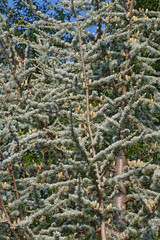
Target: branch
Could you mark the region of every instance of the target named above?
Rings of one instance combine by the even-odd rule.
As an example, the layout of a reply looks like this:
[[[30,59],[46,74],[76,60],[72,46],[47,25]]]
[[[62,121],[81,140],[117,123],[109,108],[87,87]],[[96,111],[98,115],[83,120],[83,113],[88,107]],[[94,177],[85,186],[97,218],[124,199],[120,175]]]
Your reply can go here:
[[[93,143],[94,139],[93,138],[92,131],[90,123],[90,116],[89,99],[89,89],[87,79],[85,66],[84,55],[82,45],[82,38],[80,28],[79,22],[77,17],[76,12],[74,8],[73,0],[71,0],[73,11],[76,21],[78,29],[79,38],[80,48],[81,62],[82,68],[84,79],[86,86],[86,100],[87,116],[87,123],[88,131],[91,142],[92,149],[93,155],[94,158],[96,154],[96,153]],[[98,166],[96,166],[97,170],[97,173],[99,177],[99,171]],[[100,184],[100,176],[99,178],[99,186]]]
[[[119,96],[120,98],[120,95],[118,91],[117,87],[114,80],[113,81],[113,88],[118,98]],[[112,72],[110,68],[108,68],[109,72],[109,75],[112,75]]]
[[[131,26],[131,22],[132,14],[133,10],[134,0],[132,0],[130,5],[129,12],[129,20],[128,35],[128,39],[127,41],[131,40],[130,39]],[[122,93],[122,95],[126,93],[127,91],[127,87],[125,83],[123,86]],[[126,61],[128,61],[130,56],[129,53],[129,47],[126,52]],[[125,101],[122,101],[122,110],[125,106]],[[129,64],[126,65],[126,70],[130,69],[129,68]]]
[[[141,157],[140,160],[147,158],[150,156],[155,155],[160,152],[160,149],[153,152],[149,153],[148,154]]]
[[[0,206],[2,209],[7,219],[7,221],[10,227],[11,231],[15,237],[17,239],[15,240],[20,240],[20,239],[17,234],[13,225],[11,221],[7,211],[5,207],[3,199],[1,193],[0,196]]]
[[[19,196],[19,195],[17,186],[16,181],[13,170],[13,164],[12,162],[11,166],[7,165],[8,169],[9,169],[11,178],[12,178],[13,184],[13,191],[15,191],[17,201],[20,197]],[[23,219],[23,215],[22,206],[20,205],[19,205],[18,209],[19,208],[20,218],[21,222]],[[0,153],[1,155],[3,160],[5,160],[5,157],[2,151],[0,149]],[[27,239],[29,239],[29,235],[24,231],[24,234]]]
[[[71,129],[72,135],[76,144],[79,149],[81,153],[81,154],[87,163],[90,169],[91,175],[93,179],[93,181],[96,187],[99,198],[100,198],[101,195],[98,184],[97,185],[97,180],[95,175],[93,167],[90,163],[87,157],[85,152],[84,151],[81,147],[75,135],[73,127],[72,113],[72,109],[71,111]]]
[[[84,80],[86,87],[86,99],[87,117],[87,126],[90,139],[92,148],[93,157],[95,157],[96,153],[95,148],[93,144],[94,139],[93,138],[92,131],[90,123],[90,116],[89,99],[89,90],[86,73],[84,57],[83,49],[82,44],[82,40],[81,31],[79,23],[76,12],[74,8],[74,5],[73,0],[71,0],[72,7],[73,11],[76,21],[78,29],[79,41],[80,47],[81,65],[84,78]],[[97,188],[99,199],[100,204],[102,209],[102,211],[104,211],[103,198],[100,190],[101,188],[101,180],[98,165],[97,161],[96,163],[96,170],[98,178],[98,184]],[[104,218],[102,218],[101,227],[101,234],[102,240],[106,240],[105,222]],[[91,176],[95,178],[95,175]]]
[[[81,62],[82,70],[84,78],[84,79],[86,86],[86,100],[87,116],[87,122],[88,130],[91,142],[93,153],[93,158],[96,154],[95,149],[93,145],[93,141],[92,130],[90,124],[90,117],[89,100],[89,89],[87,79],[85,66],[84,55],[82,45],[82,38],[80,28],[79,22],[77,17],[76,12],[74,8],[73,0],[71,0],[73,9],[74,15],[75,16],[78,29],[79,38],[80,48]]]
[[[160,207],[160,201],[153,209],[153,211],[146,216],[145,221],[147,221],[149,217],[153,215],[158,208]]]
[[[134,4],[134,0],[131,0],[131,2],[129,12],[130,13],[129,17],[132,17],[132,15]]]
[[[22,87],[19,80],[16,75],[16,74],[13,69],[11,62],[8,55],[6,51],[6,47],[2,40],[0,38],[0,43],[2,46],[2,48],[4,52],[6,59],[8,62],[11,72],[14,77],[17,84],[20,90],[20,97],[22,97]]]

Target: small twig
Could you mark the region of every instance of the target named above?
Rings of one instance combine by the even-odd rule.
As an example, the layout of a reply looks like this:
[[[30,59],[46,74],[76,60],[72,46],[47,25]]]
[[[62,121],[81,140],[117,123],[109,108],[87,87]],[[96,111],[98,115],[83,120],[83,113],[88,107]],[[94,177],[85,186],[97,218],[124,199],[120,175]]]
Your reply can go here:
[[[150,156],[155,155],[160,152],[160,149],[153,152],[149,153],[148,154],[143,156],[139,158],[141,160],[149,157]]]
[[[13,184],[14,189],[17,201],[19,199],[19,195],[17,186],[15,177],[13,171],[13,164],[12,162],[11,166],[7,165],[8,169],[9,169],[11,178],[12,178]],[[22,221],[23,219],[23,215],[22,208],[23,207],[19,206],[20,218]]]
[[[113,89],[115,90],[117,97],[120,97],[120,95],[118,91],[117,87],[114,80],[113,81]]]
[[[149,217],[153,215],[158,208],[160,207],[160,201],[153,209],[153,211],[146,216],[145,221],[147,221]]]
[[[119,96],[120,98],[120,95],[117,88],[115,81],[113,79],[113,88],[118,98]],[[109,71],[109,75],[112,75],[112,72],[110,68],[108,69]]]
[[[105,174],[107,170],[114,172],[115,172],[115,168],[111,168],[107,166],[106,166],[103,171],[101,175],[101,180],[102,178]]]

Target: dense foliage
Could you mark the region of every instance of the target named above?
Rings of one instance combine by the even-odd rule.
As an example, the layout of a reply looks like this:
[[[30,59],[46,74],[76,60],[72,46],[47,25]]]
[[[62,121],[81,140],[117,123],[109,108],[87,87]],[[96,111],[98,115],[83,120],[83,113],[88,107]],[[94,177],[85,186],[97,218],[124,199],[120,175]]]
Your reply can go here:
[[[134,1],[122,1],[116,0],[109,4],[102,0],[91,1],[85,0],[81,1],[65,0],[52,8],[67,14],[67,18],[59,19],[49,16],[44,12],[38,11],[36,5],[23,1],[26,7],[36,18],[31,22],[18,22],[22,30],[17,33],[17,25],[8,28],[8,18],[1,16],[0,22],[0,45],[1,51],[0,82],[0,110],[1,114],[0,127],[0,153],[1,157],[0,172],[0,239],[100,239],[156,239],[160,238],[160,187],[159,183],[160,171],[160,123],[160,95],[159,91],[160,77],[159,61],[160,57],[159,32],[160,12],[133,8]]]
[[[158,11],[160,10],[160,4],[159,0],[139,0],[135,1],[135,8],[138,8],[136,9],[140,8],[149,9],[149,10]]]

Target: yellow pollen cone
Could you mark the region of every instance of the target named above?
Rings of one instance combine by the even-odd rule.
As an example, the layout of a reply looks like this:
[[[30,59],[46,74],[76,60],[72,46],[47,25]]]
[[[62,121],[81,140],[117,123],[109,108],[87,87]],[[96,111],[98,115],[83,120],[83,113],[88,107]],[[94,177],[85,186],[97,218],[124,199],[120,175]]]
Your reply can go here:
[[[137,164],[138,165],[142,164],[141,163],[140,159],[138,159]]]
[[[5,213],[3,213],[2,216],[2,220],[5,221]]]
[[[151,207],[153,208],[154,206],[154,201],[152,199],[150,202]]]
[[[83,78],[83,73],[81,73],[81,78]]]
[[[7,183],[5,182],[4,181],[3,188],[3,189],[7,189],[6,188]]]
[[[95,112],[93,112],[93,116],[95,119],[96,115]]]
[[[73,93],[70,93],[70,97],[73,98]]]
[[[126,18],[129,18],[130,14],[130,13],[129,11],[126,15]]]
[[[20,220],[20,218],[17,219],[17,223],[19,226]]]
[[[107,222],[109,224],[111,222],[111,218],[109,218]]]
[[[85,115],[84,114],[80,115],[82,116],[82,120],[86,119],[85,118]]]
[[[135,17],[134,15],[132,19],[134,20],[132,21],[134,21],[138,20],[137,19],[136,15]]]
[[[136,36],[139,36],[140,32],[139,29],[136,34]]]
[[[97,203],[96,199],[94,202],[93,200],[94,207],[96,207]]]
[[[97,204],[96,209],[98,210],[100,205],[99,205],[98,201]]]

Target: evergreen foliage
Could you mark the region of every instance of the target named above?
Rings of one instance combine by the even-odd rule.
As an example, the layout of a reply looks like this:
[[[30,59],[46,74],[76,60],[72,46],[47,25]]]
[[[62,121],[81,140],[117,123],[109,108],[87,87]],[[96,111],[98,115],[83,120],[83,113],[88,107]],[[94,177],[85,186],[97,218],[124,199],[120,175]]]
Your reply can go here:
[[[136,0],[135,8],[138,8],[136,9],[140,8],[149,9],[149,10],[158,11],[160,10],[160,4],[159,0]]]
[[[0,239],[35,239],[39,240],[58,239],[129,239],[133,240],[144,239],[158,239],[160,235],[160,187],[159,183],[160,173],[160,94],[159,90],[160,78],[160,70],[157,64],[160,59],[159,33],[160,29],[160,11],[137,10],[133,8],[134,1],[124,1],[116,0],[109,4],[102,0],[73,0],[59,1],[59,5],[54,6],[72,17],[63,20],[54,18],[37,10],[33,3],[24,2],[38,18],[34,22],[25,24],[25,31],[17,35],[16,25],[6,31],[7,19],[1,16],[0,23],[0,46],[1,50],[0,83],[0,153],[1,157],[0,170]],[[32,28],[35,40],[24,37],[29,35]],[[24,49],[22,58],[17,51],[22,45]],[[96,25],[96,33],[91,32],[92,27]]]

